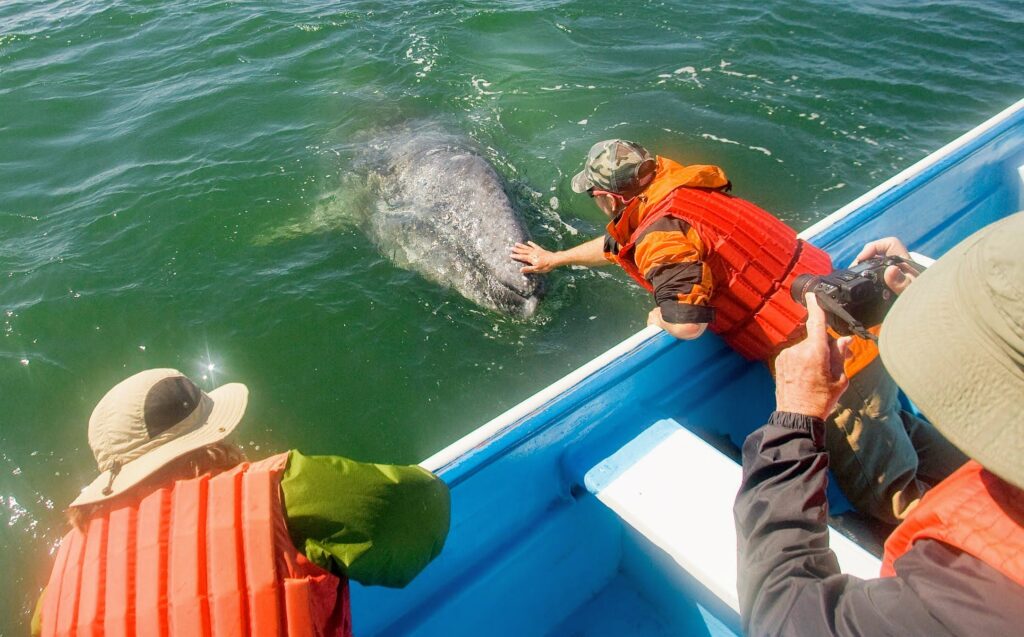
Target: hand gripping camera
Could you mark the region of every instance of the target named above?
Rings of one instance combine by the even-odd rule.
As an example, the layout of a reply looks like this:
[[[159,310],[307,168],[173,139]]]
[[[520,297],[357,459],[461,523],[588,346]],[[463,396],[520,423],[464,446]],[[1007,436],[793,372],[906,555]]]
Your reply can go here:
[[[921,266],[906,258],[895,256],[880,256],[868,259],[850,268],[836,270],[825,276],[802,274],[796,277],[791,288],[792,298],[805,305],[805,294],[810,292],[815,294],[821,307],[825,310],[828,326],[842,336],[854,334],[867,339],[877,340],[876,336],[868,332],[867,328],[880,324],[897,297],[884,282],[883,276],[887,266],[906,264],[919,272],[923,270]]]

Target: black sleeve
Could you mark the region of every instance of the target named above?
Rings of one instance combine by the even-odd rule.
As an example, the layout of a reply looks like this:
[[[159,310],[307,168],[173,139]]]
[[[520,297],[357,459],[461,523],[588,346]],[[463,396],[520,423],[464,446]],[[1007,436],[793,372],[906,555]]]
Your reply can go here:
[[[604,235],[604,241],[603,250],[605,254],[614,256],[618,255],[620,247],[613,237],[606,231]]]
[[[687,261],[683,262],[663,264],[655,266],[646,273],[647,280],[653,285],[656,304],[662,309],[662,317],[666,322],[675,324],[688,323],[709,323],[714,320],[714,310],[707,303],[709,291],[700,284],[704,281],[707,265],[700,261]]]
[[[683,324],[688,323],[692,324],[709,323],[713,321],[715,313],[713,308],[701,305],[694,305],[682,303],[672,299],[667,300],[657,300],[658,305],[662,310],[662,317],[665,322],[675,324]]]
[[[765,635],[843,635],[943,635],[950,634],[928,611],[914,590],[901,577],[867,580],[841,574],[836,557],[828,545],[826,485],[828,460],[824,447],[824,423],[818,419],[786,412],[774,412],[766,425],[749,435],[743,447],[743,479],[734,507],[738,544],[738,589],[743,629],[748,636]]]

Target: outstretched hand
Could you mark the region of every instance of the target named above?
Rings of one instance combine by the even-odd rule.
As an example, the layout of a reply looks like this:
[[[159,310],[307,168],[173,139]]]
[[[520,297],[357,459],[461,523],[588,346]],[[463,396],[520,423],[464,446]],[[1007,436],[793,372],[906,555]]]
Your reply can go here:
[[[525,274],[540,274],[548,272],[558,266],[554,253],[547,250],[532,241],[528,241],[527,244],[520,243],[516,243],[513,248],[511,254],[511,259],[527,264],[519,270]]]
[[[845,338],[836,341],[827,333],[825,312],[819,307],[815,294],[806,294],[808,314],[805,339],[781,352],[775,360],[777,410],[796,413],[819,418],[824,421],[833,410],[838,400],[848,385],[848,380],[843,370],[849,339]]]
[[[897,256],[910,260],[909,252],[905,245],[896,237],[886,237],[866,244],[854,260],[854,265],[868,259],[878,256]],[[919,273],[915,269],[905,264],[887,266],[883,275],[884,281],[893,292],[899,294],[911,284]]]

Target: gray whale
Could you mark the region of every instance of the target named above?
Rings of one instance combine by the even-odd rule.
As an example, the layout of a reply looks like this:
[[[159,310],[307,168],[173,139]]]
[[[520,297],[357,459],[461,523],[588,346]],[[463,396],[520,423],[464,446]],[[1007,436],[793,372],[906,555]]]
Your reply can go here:
[[[378,178],[379,200],[366,221],[367,234],[380,251],[400,267],[417,272],[430,281],[452,288],[480,306],[514,316],[529,317],[534,313],[543,290],[543,279],[535,275],[524,275],[519,270],[521,265],[509,257],[514,242],[527,242],[529,234],[506,193],[503,181],[490,164],[467,139],[432,130],[408,130],[381,137],[366,146],[373,172]]]

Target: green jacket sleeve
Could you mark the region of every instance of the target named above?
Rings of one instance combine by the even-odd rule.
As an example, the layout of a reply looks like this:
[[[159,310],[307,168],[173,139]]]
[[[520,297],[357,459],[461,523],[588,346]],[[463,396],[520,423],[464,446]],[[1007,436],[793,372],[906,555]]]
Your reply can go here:
[[[288,528],[293,541],[311,561],[337,574],[344,575],[363,584],[403,588],[441,551],[449,529],[450,503],[447,486],[436,476],[417,466],[401,466],[364,463],[337,456],[307,456],[292,450],[281,484]]]

